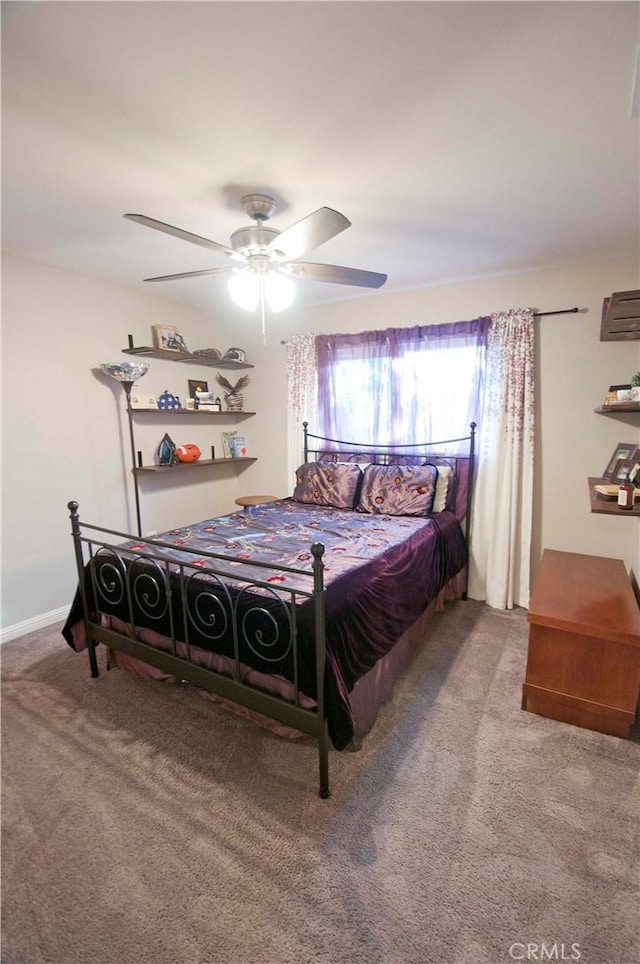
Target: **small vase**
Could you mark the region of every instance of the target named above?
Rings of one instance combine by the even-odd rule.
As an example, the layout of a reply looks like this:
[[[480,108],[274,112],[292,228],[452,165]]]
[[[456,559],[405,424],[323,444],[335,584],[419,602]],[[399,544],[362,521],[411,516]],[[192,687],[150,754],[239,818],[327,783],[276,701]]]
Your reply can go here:
[[[228,411],[232,411],[239,412],[243,410],[243,397],[242,393],[230,393],[225,395],[225,400]]]

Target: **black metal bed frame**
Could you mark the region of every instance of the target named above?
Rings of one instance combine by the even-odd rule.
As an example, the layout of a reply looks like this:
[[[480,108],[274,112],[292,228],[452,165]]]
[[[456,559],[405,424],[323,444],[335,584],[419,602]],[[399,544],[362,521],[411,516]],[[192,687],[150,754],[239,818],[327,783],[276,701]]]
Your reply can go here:
[[[169,554],[176,546],[158,539],[146,539],[80,521],[78,502],[68,502],[78,575],[86,643],[92,678],[99,676],[95,647],[100,643],[311,736],[318,740],[319,796],[326,799],[330,794],[328,757],[329,741],[325,710],[324,685],[326,654],[323,544],[311,545],[313,560],[311,571],[230,557],[217,553],[180,547],[181,554],[207,560],[206,566],[179,560]],[[377,452],[381,462],[392,456],[417,455],[427,447],[468,442],[468,454],[441,456],[446,460],[469,459],[469,469],[465,539],[468,544],[474,457],[475,423],[467,437],[422,445],[369,445],[343,442],[309,433],[304,422],[304,461],[314,454],[351,451],[352,455]],[[316,707],[312,710],[300,704],[297,609],[303,600],[312,600],[315,650]],[[281,662],[284,655],[291,655],[294,701],[263,691],[245,680],[249,669],[240,659],[241,647],[247,647],[263,661]],[[195,638],[217,639],[231,630],[234,658],[225,657],[226,674],[198,662],[199,648]],[[145,617],[145,627],[162,624],[162,634],[169,640],[170,650],[160,649],[138,637],[140,613]],[[108,627],[102,617],[116,606],[124,607],[124,619],[132,636]],[[275,588],[262,577],[261,569],[284,574],[285,581]],[[287,585],[286,576],[306,579],[309,588]],[[176,613],[180,614],[181,637],[176,638]],[[309,446],[309,439],[326,444],[316,449]],[[273,618],[274,606],[281,618]]]
[[[308,423],[303,421],[303,442],[304,462],[308,461],[310,456],[321,457],[353,457],[352,460],[360,457],[364,461],[391,464],[390,460],[405,456],[417,463],[434,459],[451,465],[460,460],[468,462],[468,472],[466,494],[466,509],[464,517],[464,532],[465,544],[469,549],[470,541],[471,512],[475,469],[475,445],[476,423],[471,421],[468,436],[434,442],[403,444],[354,443],[312,434],[308,429]],[[431,450],[435,446],[442,447],[466,443],[469,451],[459,453]],[[465,572],[463,599],[467,598],[469,568],[467,564]],[[309,443],[310,439],[329,444],[313,447]]]

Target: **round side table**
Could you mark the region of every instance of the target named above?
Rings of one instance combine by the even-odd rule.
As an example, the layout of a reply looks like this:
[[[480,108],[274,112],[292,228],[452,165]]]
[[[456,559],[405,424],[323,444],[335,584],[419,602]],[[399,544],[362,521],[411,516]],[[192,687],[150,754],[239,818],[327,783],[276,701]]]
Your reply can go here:
[[[243,496],[236,499],[234,503],[246,509],[251,506],[274,501],[278,501],[278,497],[270,495],[252,495],[248,496]]]

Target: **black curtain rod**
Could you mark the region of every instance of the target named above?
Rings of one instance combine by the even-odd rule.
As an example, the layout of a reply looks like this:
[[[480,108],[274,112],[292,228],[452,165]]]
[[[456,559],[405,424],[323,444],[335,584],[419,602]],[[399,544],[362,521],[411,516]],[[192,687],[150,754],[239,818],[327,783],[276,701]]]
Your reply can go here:
[[[538,312],[534,312],[534,317],[539,317],[552,315],[556,315],[568,313],[576,313],[581,310],[577,307],[572,308],[554,311]]]
[[[533,315],[535,317],[539,317],[569,313],[577,313],[581,310],[577,307],[572,308],[553,311],[539,312],[534,312]],[[281,344],[286,344],[286,340],[281,340]]]

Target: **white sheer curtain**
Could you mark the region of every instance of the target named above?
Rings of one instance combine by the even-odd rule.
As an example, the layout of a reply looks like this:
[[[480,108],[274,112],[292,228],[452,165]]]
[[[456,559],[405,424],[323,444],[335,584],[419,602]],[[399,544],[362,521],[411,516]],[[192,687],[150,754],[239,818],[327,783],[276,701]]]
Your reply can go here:
[[[302,423],[306,420],[311,431],[317,432],[317,389],[315,335],[311,333],[298,333],[288,337],[286,346],[287,358],[287,422],[288,442],[287,446],[288,464],[288,478],[293,492],[296,470],[303,460],[303,432]]]
[[[469,594],[472,598],[483,599],[493,608],[510,609],[515,605],[529,607],[531,528],[532,519],[535,387],[534,380],[534,325],[532,309],[513,309],[492,315],[488,338],[481,427],[478,439],[478,469],[472,522]]]

